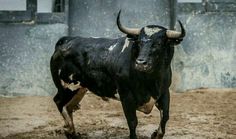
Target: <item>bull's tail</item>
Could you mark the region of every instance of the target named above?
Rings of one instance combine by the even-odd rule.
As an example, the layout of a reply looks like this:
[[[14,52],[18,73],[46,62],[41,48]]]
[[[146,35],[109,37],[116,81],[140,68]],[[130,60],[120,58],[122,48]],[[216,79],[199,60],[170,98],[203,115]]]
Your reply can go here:
[[[58,89],[61,88],[60,82],[60,78],[58,72],[59,74],[60,65],[61,67],[62,62],[57,59],[54,59],[52,55],[50,62],[50,67],[52,79],[55,85]]]
[[[71,37],[63,37],[59,39],[56,44],[54,53],[53,54],[50,61],[50,68],[53,81],[55,85],[58,89],[61,89],[62,86],[61,86],[59,74],[59,70],[62,65],[64,61],[63,53],[62,49],[64,44],[65,45],[68,42],[74,38]]]

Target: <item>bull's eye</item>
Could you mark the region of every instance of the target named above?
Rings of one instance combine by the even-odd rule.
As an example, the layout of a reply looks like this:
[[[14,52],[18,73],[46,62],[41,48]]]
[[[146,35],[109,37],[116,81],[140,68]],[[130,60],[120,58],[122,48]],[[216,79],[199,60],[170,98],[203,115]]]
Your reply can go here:
[[[142,44],[142,42],[140,40],[138,43],[138,46],[141,46]]]
[[[160,46],[161,44],[161,42],[159,41],[155,43]]]
[[[161,46],[161,43],[156,43],[152,46],[157,47]]]
[[[152,45],[152,52],[157,53],[155,52],[159,52],[161,49],[161,44],[158,44],[156,43]]]
[[[161,47],[161,43],[162,42],[158,41],[154,43],[153,46],[154,47],[156,48]]]

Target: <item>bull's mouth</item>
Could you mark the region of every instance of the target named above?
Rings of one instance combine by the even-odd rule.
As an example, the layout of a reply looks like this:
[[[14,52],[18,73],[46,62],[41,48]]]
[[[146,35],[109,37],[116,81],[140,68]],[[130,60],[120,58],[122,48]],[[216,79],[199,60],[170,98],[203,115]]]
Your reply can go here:
[[[139,71],[148,73],[152,72],[152,66],[150,65],[136,64],[135,65],[135,69]]]

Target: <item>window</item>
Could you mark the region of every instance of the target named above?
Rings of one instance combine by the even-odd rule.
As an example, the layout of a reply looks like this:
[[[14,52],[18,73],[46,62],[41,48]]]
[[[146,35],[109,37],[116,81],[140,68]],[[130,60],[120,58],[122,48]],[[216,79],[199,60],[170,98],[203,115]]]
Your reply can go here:
[[[54,0],[37,0],[37,13],[52,13],[53,12]]]
[[[64,12],[65,6],[64,7],[65,3],[65,0],[37,0],[37,12],[40,13],[45,13],[60,12]]]
[[[178,11],[181,12],[195,12],[200,13],[205,11],[203,4],[203,0],[177,0],[178,4]]]
[[[5,23],[33,23],[67,23],[68,3],[69,0],[0,0],[0,5],[4,5],[0,7],[0,22]]]
[[[209,12],[236,12],[236,0],[177,0],[178,4],[178,11],[181,12],[196,12],[200,13]]]
[[[204,0],[205,4],[205,8],[206,12],[236,12],[236,0]]]
[[[1,4],[0,9],[2,11],[15,11],[13,10],[22,11],[26,11],[26,0],[0,0],[0,6]]]
[[[201,0],[178,0],[178,3],[201,3],[203,1]]]
[[[30,22],[33,18],[33,13],[34,13],[36,8],[33,6],[37,3],[36,2],[35,0],[1,0],[1,6],[2,8],[0,10],[0,22]]]
[[[38,1],[37,10],[37,21],[40,23],[67,23],[68,5],[68,0],[36,0]]]

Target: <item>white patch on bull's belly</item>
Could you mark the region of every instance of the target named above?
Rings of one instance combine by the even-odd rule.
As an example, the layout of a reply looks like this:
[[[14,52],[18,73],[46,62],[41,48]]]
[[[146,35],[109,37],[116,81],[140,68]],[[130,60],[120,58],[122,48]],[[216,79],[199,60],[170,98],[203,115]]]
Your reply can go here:
[[[120,100],[120,97],[118,93],[116,93],[115,96],[117,100]]]
[[[128,47],[130,42],[129,41],[126,37],[125,42],[121,51],[121,53]]]
[[[156,33],[160,31],[161,29],[157,27],[154,28],[144,27],[144,31],[146,35],[151,36]]]
[[[69,77],[70,80],[73,80],[73,75],[72,73]]]
[[[142,112],[146,114],[148,114],[152,111],[153,107],[156,102],[156,100],[155,99],[151,97],[149,101],[143,105],[139,107],[138,108],[137,110]]]
[[[116,47],[117,43],[115,43],[115,44],[110,46],[108,49],[110,51],[111,51]]]
[[[67,88],[72,91],[78,90],[78,89],[83,87],[81,86],[79,81],[77,81],[78,83],[77,84],[71,83],[70,84],[65,82],[62,80],[61,79],[61,84],[65,90]]]

